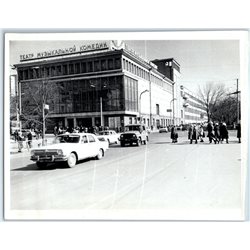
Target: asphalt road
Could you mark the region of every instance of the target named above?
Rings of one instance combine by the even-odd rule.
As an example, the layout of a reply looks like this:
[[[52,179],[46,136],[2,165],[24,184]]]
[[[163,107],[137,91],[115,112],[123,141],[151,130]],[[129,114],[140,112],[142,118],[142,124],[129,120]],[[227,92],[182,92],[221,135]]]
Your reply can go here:
[[[220,211],[224,214],[231,211],[239,213],[241,202],[241,165],[240,146],[237,142],[234,131],[230,136],[229,144],[224,143],[219,145],[209,144],[207,137],[203,143],[189,145],[186,132],[180,132],[178,144],[172,144],[168,133],[151,133],[148,145],[122,147],[113,144],[101,160],[85,160],[78,163],[76,167],[71,169],[58,165],[51,165],[48,169],[39,170],[26,153],[12,155],[10,161],[10,209],[25,211],[30,210],[41,211],[46,210],[53,211],[57,210],[70,212],[76,210],[82,211],[80,218],[98,219],[102,218],[135,219],[159,219],[169,219],[173,218],[184,219],[186,215],[193,219],[192,215],[197,215],[197,211],[201,211],[201,218],[206,214],[213,219],[217,218],[213,211]],[[98,216],[94,213],[88,213],[85,211],[99,211]],[[75,218],[71,214],[68,218]]]

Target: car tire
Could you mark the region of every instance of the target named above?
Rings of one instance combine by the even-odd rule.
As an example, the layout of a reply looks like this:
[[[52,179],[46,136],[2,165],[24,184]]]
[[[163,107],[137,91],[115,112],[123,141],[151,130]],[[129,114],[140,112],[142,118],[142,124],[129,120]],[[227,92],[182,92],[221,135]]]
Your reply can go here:
[[[36,166],[39,168],[46,168],[47,164],[46,162],[36,162]]]
[[[99,149],[98,153],[96,157],[97,160],[100,160],[104,155],[104,153],[102,149]]]
[[[107,139],[109,145],[110,145],[110,141],[111,140]]]
[[[68,158],[67,162],[66,162],[68,167],[71,168],[75,167],[77,160],[76,154],[75,153],[71,153]]]
[[[144,141],[144,145],[147,145],[147,140],[145,139]]]

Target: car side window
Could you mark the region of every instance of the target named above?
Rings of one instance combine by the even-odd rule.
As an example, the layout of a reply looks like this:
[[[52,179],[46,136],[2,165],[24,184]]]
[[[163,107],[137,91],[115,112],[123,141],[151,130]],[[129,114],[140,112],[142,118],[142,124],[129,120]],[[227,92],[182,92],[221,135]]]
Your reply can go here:
[[[84,135],[81,140],[81,143],[88,143],[87,137],[88,136]]]
[[[91,135],[87,136],[89,137],[89,141],[90,143],[95,142],[95,138]]]

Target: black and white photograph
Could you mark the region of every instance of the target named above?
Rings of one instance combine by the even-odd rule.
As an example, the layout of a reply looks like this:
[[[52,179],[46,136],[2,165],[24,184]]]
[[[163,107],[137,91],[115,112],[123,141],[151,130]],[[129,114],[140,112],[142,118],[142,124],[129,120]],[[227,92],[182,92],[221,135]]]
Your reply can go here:
[[[164,220],[241,221],[246,219],[246,187],[248,128],[247,87],[247,32],[241,31],[185,32],[65,33],[9,33],[5,34],[4,129],[4,215],[6,220]]]

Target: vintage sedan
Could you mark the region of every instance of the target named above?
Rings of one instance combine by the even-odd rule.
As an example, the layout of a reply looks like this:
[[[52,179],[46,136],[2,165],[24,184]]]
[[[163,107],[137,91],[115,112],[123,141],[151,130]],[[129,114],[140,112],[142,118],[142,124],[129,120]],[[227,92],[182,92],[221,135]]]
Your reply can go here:
[[[120,137],[119,134],[118,134],[113,130],[103,130],[105,131],[100,131],[99,134],[101,136],[107,137],[106,138],[110,145],[111,144],[113,143],[118,144],[119,138]]]
[[[65,162],[68,167],[74,167],[78,161],[83,159],[90,158],[94,157],[99,160],[103,157],[106,150],[105,143],[101,142],[97,138],[94,134],[86,133],[72,133],[70,134],[66,134],[58,135],[55,139],[54,144],[45,146],[35,149],[31,150],[31,160],[36,162],[36,163],[39,168],[46,167],[47,163]]]

